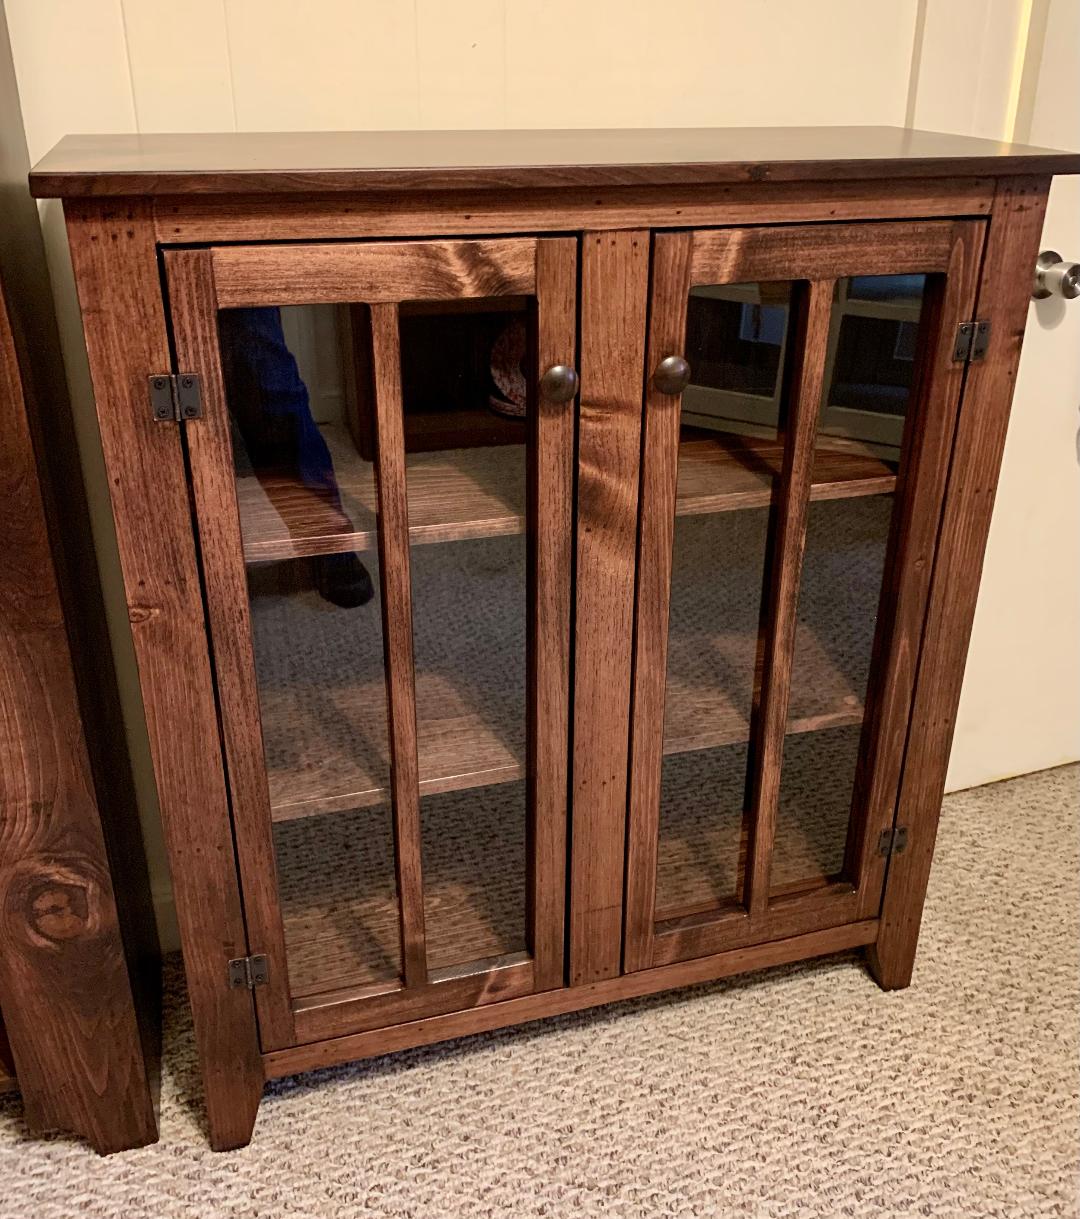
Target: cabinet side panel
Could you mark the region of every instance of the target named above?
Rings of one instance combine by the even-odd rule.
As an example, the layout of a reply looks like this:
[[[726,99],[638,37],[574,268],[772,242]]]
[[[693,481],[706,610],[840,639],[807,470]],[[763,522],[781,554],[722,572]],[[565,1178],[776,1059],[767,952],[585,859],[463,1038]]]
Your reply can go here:
[[[978,295],[977,316],[991,323],[991,342],[986,360],[969,366],[956,432],[916,682],[912,718],[898,803],[897,824],[908,829],[908,848],[890,859],[877,944],[869,952],[871,967],[883,988],[905,987],[910,981],[944,788],[955,719],[1026,320],[1033,267],[1043,222],[1049,180],[1042,178],[1002,179],[993,207]]]
[[[583,241],[581,327],[581,396],[579,434],[571,864],[570,979],[575,986],[615,976],[620,970],[625,846],[630,686],[644,352],[648,285],[649,235],[644,230],[585,234]]]
[[[261,1091],[257,1033],[250,991],[226,987],[226,960],[247,953],[202,601],[179,427],[152,422],[147,399],[147,377],[169,368],[169,353],[149,204],[119,200],[109,205],[67,203],[66,213],[137,662],[184,951],[185,966],[206,1090],[211,1139],[216,1148],[240,1145],[249,1138]]]
[[[83,727],[13,339],[4,300],[0,292],[0,485],[8,539],[0,555],[0,894],[0,992],[28,1120],[32,1128],[69,1130],[85,1135],[101,1153],[142,1145],[156,1140],[156,1124]],[[9,1077],[7,1037],[0,1027],[0,1084]]]

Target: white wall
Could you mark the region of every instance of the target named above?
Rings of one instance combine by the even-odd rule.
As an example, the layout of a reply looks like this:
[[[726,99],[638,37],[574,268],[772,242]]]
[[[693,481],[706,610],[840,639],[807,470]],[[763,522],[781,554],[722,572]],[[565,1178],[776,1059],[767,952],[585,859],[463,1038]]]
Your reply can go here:
[[[949,777],[951,788],[966,787],[1067,762],[1080,757],[1080,303],[1053,298],[1031,305],[957,724]],[[1017,137],[1047,146],[1080,149],[1080,5],[1074,0],[1046,0],[1034,7],[1023,86],[1018,95]],[[1058,178],[1052,188],[1042,245],[1080,260],[1080,179]]]
[[[826,124],[896,124],[995,136],[1011,136],[1024,101],[1021,78],[1030,30],[1046,0],[570,0],[231,0],[5,0],[30,154],[35,160],[67,132],[352,129],[358,128]],[[60,217],[56,205],[45,205],[44,221],[68,367],[86,459],[95,529],[110,590],[110,608],[159,892],[167,892],[151,782],[82,347]],[[967,697],[953,767],[955,783],[986,781],[1011,767],[995,749],[997,768],[987,769]],[[1017,499],[1047,496],[1043,470],[1013,455],[997,516],[1009,516]],[[1007,585],[1015,548],[997,548],[988,564],[987,589]],[[990,662],[984,631],[973,650],[972,670],[1003,677]],[[1007,687],[997,694],[1006,710],[1011,703]],[[1053,594],[1054,572],[1047,568],[1048,596]],[[1024,664],[1022,628],[1016,665]]]

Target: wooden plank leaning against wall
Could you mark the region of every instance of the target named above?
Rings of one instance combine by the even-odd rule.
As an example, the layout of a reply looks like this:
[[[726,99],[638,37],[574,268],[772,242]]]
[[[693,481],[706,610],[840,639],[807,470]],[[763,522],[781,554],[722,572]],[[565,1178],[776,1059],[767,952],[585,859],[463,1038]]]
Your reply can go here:
[[[84,1135],[100,1153],[153,1143],[157,1133],[147,1062],[155,1060],[154,1029],[141,1028],[116,902],[60,590],[53,557],[13,331],[0,284],[0,487],[8,529],[0,558],[0,1001],[28,1124],[35,1131],[60,1129]],[[139,843],[125,854],[125,885],[147,888]]]

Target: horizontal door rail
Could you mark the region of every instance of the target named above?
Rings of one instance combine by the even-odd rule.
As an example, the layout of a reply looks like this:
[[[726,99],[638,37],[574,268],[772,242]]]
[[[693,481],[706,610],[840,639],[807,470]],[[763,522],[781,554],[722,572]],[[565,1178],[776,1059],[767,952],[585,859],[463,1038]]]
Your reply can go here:
[[[856,225],[812,225],[714,230],[694,234],[691,268],[691,285],[810,279],[838,279],[853,275],[866,276],[946,271],[956,238],[956,224],[948,220]]]
[[[446,300],[527,294],[535,290],[538,238],[502,238],[494,240],[377,243],[373,244],[324,243],[213,248],[212,255],[218,308],[335,303],[395,303],[408,300]]]

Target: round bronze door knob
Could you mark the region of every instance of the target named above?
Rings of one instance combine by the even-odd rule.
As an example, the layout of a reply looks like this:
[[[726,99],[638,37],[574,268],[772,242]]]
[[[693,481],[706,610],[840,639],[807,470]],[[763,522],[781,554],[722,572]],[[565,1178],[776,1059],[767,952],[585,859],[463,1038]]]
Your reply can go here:
[[[653,376],[653,384],[658,391],[665,394],[676,395],[682,393],[690,381],[691,371],[689,364],[682,356],[672,355],[662,360],[657,367]]]
[[[576,370],[567,365],[557,364],[548,368],[541,378],[540,387],[543,399],[556,403],[562,403],[570,400],[578,393],[579,379]]]

